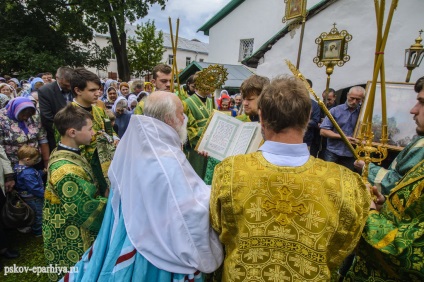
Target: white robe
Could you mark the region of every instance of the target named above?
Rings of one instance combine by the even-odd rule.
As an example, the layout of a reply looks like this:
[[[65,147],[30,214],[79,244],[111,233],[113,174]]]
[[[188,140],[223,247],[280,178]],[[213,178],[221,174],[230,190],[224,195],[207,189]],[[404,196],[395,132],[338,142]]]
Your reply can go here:
[[[210,226],[209,217],[209,207],[210,189],[197,175],[187,160],[182,150],[178,134],[172,127],[156,119],[139,115],[133,115],[126,132],[119,144],[109,170],[109,177],[113,190],[117,190],[120,197],[122,212],[127,233],[132,244],[138,252],[157,268],[175,273],[192,273],[198,270],[205,273],[211,273],[220,266],[223,260],[223,251],[217,235]]]

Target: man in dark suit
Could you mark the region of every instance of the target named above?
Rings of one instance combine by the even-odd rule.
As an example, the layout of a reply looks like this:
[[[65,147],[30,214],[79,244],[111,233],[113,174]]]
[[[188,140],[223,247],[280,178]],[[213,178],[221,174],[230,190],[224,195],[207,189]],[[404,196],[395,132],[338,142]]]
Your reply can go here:
[[[56,82],[50,83],[45,85],[38,90],[39,102],[40,113],[41,121],[46,131],[49,145],[51,152],[56,146],[56,142],[54,137],[53,120],[56,113],[61,109],[65,107],[67,103],[72,101],[72,94],[70,90],[70,79],[73,73],[73,69],[69,67],[60,67],[56,73]]]

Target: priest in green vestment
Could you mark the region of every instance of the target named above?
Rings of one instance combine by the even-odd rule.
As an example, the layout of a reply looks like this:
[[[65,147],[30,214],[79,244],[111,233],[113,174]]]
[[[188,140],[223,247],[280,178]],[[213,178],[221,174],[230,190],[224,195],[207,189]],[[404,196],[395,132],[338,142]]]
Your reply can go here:
[[[184,111],[188,119],[187,129],[188,133],[189,144],[188,148],[186,147],[189,162],[192,166],[200,178],[204,178],[206,172],[207,158],[199,154],[194,150],[205,128],[210,115],[213,109],[213,100],[208,96],[210,93],[200,90],[195,86],[195,93],[191,96],[183,101]],[[194,75],[194,82],[196,86],[197,75]]]
[[[424,159],[424,137],[418,133],[418,136],[414,137],[412,141],[402,150],[391,164],[388,169],[379,166],[372,163],[369,165],[368,180],[371,184],[376,186],[384,195],[388,195],[393,188],[400,179],[412,168],[419,162]],[[422,92],[424,87],[424,77],[422,77],[416,81],[414,88],[415,92],[418,93]],[[354,166],[361,170],[365,162],[361,161],[356,161]]]
[[[92,115],[78,106],[68,105],[56,114],[54,122],[56,128],[62,136],[57,148],[51,154],[48,167],[48,176],[43,213],[43,226],[44,252],[48,264],[69,267],[74,265],[91,245],[95,239],[101,226],[107,199],[101,196],[90,165],[81,152],[78,146],[89,145],[94,135]],[[49,278],[54,281],[60,278],[54,273],[50,273]]]
[[[357,249],[356,257],[344,281],[424,281],[424,198],[423,194],[424,186],[424,160],[422,160],[404,176],[398,184],[394,187],[380,210],[372,208],[368,217],[360,243]],[[384,195],[382,197],[380,202],[384,202]]]
[[[417,164],[410,169],[390,191],[389,195],[385,198],[377,189],[373,189],[378,198],[377,203],[383,206],[372,204],[370,213],[365,226],[354,263],[347,274],[345,281],[424,281],[424,162],[422,156]],[[417,125],[416,129],[418,136],[424,136],[424,76],[417,81],[415,88],[417,94],[417,103],[410,111]]]

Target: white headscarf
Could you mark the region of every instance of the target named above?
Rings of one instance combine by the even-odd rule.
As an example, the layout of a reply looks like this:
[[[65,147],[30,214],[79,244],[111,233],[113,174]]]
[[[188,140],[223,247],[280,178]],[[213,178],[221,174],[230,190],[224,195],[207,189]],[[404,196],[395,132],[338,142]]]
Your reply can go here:
[[[109,175],[114,195],[120,195],[121,204],[126,230],[129,238],[134,247],[151,263],[158,268],[172,273],[193,273],[197,270],[202,272],[209,273],[217,269],[223,261],[223,251],[217,235],[210,226],[209,217],[209,207],[210,189],[198,176],[187,160],[181,148],[181,143],[177,132],[170,126],[165,123],[153,118],[141,115],[133,115],[126,132],[120,142],[109,170]],[[120,209],[113,208],[116,213]]]
[[[116,113],[116,109],[117,105],[120,100],[124,100],[127,101],[125,97],[123,96],[118,96],[114,103],[113,107],[112,105],[112,110],[115,115]]]
[[[128,97],[128,110],[131,111],[134,109],[131,109],[131,103],[134,101],[138,102],[137,101],[137,96],[133,94],[130,94]]]

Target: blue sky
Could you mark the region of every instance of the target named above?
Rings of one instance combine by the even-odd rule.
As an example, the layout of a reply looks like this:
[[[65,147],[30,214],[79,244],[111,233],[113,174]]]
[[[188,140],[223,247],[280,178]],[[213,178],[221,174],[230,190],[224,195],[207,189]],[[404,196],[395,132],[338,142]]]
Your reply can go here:
[[[178,17],[180,19],[179,30],[179,36],[188,39],[193,39],[195,38],[203,42],[209,43],[209,37],[202,34],[203,32],[196,33],[197,30],[222,8],[232,0],[168,0],[165,10],[160,10],[159,5],[155,5],[149,10],[149,15],[142,19],[141,22],[145,22],[149,19],[155,21],[155,25],[157,29],[167,33],[170,33],[168,17],[171,17],[174,36],[176,32],[176,22]]]

